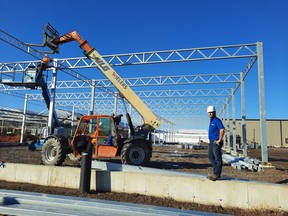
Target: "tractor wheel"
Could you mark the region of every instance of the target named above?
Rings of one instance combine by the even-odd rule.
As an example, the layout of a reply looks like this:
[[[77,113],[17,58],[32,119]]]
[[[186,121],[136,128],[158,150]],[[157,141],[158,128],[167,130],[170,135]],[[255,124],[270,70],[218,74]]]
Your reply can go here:
[[[59,140],[58,139],[54,137],[51,137],[46,139],[45,143],[42,148],[41,155],[42,160],[45,165],[49,165],[60,166],[64,161],[66,157],[66,155],[65,151],[61,145]]]
[[[149,162],[150,158],[149,150],[148,149],[146,145],[142,142],[138,143],[126,143],[121,151],[121,160],[123,164],[136,165],[141,166],[139,165],[143,165]]]

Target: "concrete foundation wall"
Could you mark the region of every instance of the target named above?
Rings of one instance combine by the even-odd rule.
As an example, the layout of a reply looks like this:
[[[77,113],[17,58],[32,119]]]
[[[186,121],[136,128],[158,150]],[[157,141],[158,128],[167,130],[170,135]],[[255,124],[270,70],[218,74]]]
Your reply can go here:
[[[288,185],[282,185],[266,183],[245,181],[226,179],[219,181],[213,182],[209,180],[204,176],[200,175],[187,176],[149,173],[137,173],[114,171],[97,171],[93,169],[91,177],[91,190],[133,193],[137,193],[145,195],[150,195],[163,198],[168,197],[178,201],[191,202],[208,205],[220,205],[224,207],[236,207],[246,209],[276,209],[288,211],[288,201],[287,197],[288,191]],[[0,179],[11,182],[15,182],[28,183],[47,186],[52,186],[79,189],[80,168],[59,167],[35,165],[13,164],[7,163],[5,168],[0,169]]]

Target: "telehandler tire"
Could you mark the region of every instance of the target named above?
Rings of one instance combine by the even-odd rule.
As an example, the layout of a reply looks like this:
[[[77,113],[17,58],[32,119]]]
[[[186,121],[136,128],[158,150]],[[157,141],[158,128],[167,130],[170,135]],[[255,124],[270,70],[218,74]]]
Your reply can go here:
[[[123,164],[136,165],[140,166],[145,164],[149,162],[150,161],[150,157],[149,150],[145,143],[143,142],[134,143],[136,142],[132,143],[126,143],[123,147],[121,151],[121,160]]]
[[[60,140],[55,137],[50,137],[46,139],[45,143],[42,148],[41,153],[42,162],[46,165],[50,165],[59,166],[65,161],[66,155],[65,150],[61,145]]]

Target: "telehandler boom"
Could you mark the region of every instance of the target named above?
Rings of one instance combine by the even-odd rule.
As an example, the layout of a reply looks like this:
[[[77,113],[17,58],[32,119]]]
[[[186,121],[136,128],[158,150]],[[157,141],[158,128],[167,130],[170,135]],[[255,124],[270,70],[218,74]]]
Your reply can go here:
[[[160,121],[156,116],[146,105],[124,81],[97,51],[89,45],[87,41],[81,38],[77,31],[72,31],[62,36],[54,39],[50,42],[57,47],[62,44],[73,41],[78,42],[84,53],[112,83],[117,89],[122,97],[126,99],[142,117],[144,121],[144,124],[134,129],[129,113],[125,114],[131,131],[130,137],[122,137],[119,135],[118,126],[121,120],[122,115],[113,116],[105,115],[91,115],[83,116],[80,120],[71,142],[65,136],[57,135],[51,135],[47,137],[41,153],[44,164],[51,165],[61,165],[65,159],[66,155],[72,152],[76,158],[81,158],[81,153],[87,151],[87,147],[90,141],[93,145],[92,154],[92,158],[121,156],[121,162],[133,165],[142,165],[150,161],[152,154],[152,144],[150,132],[160,126]]]

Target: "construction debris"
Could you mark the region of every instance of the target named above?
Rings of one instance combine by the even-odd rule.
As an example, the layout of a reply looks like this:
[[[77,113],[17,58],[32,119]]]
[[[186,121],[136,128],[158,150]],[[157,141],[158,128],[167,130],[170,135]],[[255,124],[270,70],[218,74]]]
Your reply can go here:
[[[193,144],[182,143],[182,144],[177,145],[177,148],[186,149],[194,149],[192,150],[199,149],[207,149],[208,147],[207,145]]]
[[[245,170],[256,171],[258,172],[262,170],[260,166],[260,162],[258,159],[245,157],[245,159],[243,156],[239,156],[230,154],[223,153],[222,156],[222,158],[223,162],[229,164],[233,167],[240,170]]]

